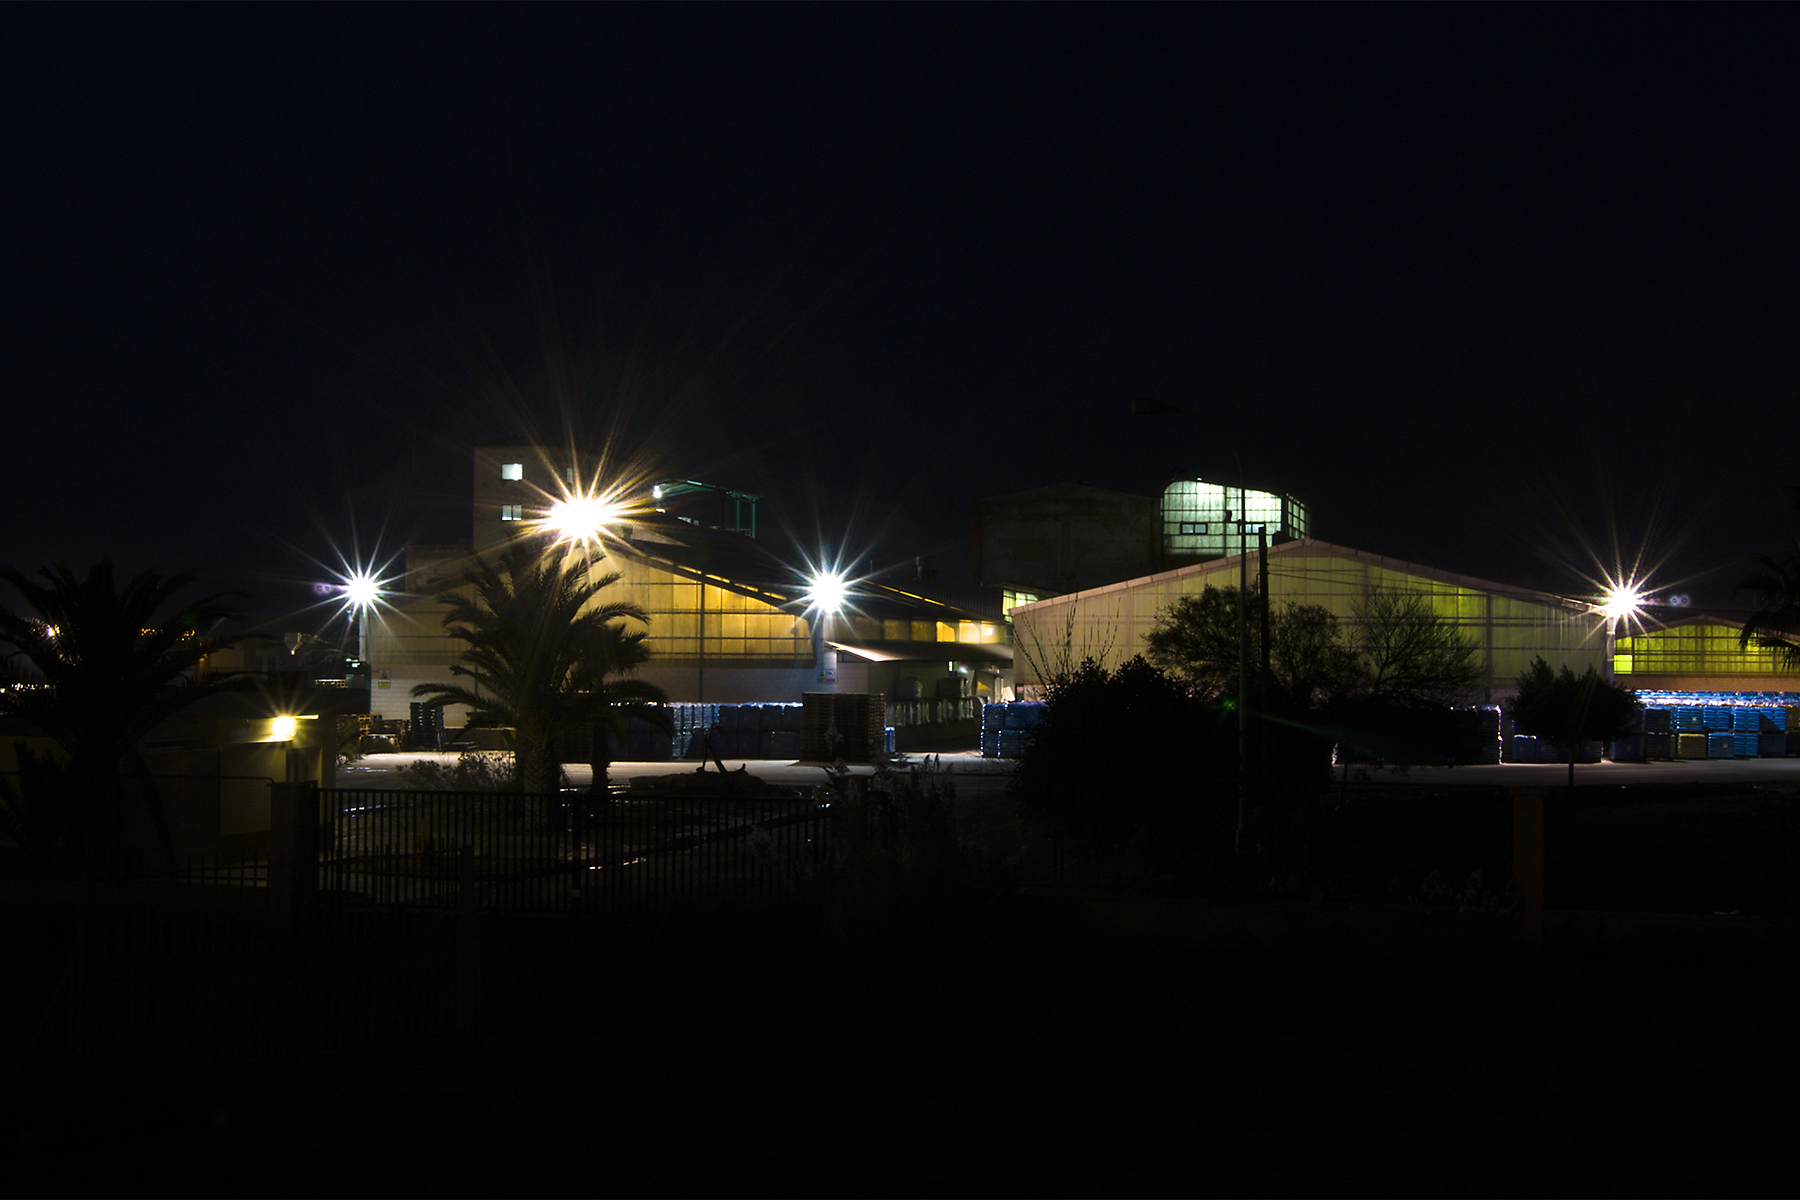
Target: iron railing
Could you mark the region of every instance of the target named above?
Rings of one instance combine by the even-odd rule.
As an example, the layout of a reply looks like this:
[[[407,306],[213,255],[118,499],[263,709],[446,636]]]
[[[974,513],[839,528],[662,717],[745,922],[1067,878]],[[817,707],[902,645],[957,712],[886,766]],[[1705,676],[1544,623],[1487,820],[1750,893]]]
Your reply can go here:
[[[606,915],[646,911],[721,895],[752,899],[778,897],[829,859],[829,805],[809,797],[702,797],[620,793],[595,798],[580,793],[536,794],[349,789],[320,790],[320,890],[327,895],[360,894],[377,902],[436,907],[456,902],[461,851],[472,849],[475,902],[484,910]]]

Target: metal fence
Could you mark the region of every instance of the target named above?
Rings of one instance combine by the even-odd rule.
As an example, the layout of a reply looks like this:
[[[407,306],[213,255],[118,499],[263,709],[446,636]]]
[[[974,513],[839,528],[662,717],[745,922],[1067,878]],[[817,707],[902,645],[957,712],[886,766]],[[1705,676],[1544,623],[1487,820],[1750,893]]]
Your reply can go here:
[[[605,798],[579,795],[334,789],[320,791],[320,889],[325,897],[359,894],[379,903],[439,907],[458,901],[464,847],[472,850],[474,903],[482,910],[600,915],[629,914],[720,896],[753,899],[781,896],[829,860],[829,805],[810,797],[712,797],[615,793]]]

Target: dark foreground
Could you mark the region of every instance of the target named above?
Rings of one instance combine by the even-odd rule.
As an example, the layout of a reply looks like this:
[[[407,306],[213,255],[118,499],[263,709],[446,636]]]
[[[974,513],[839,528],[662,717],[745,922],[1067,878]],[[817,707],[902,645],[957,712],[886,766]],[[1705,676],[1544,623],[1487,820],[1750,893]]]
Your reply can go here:
[[[152,1195],[1792,1195],[1797,1181],[1791,1150],[1795,960],[1785,948],[1657,949],[1545,958],[1204,951],[1106,940],[1086,932],[1078,910],[982,891],[937,898],[908,891],[836,901],[808,914],[690,917],[628,927],[485,921],[480,1033],[324,1057],[157,1071],[17,1052],[31,1033],[15,1027],[4,1113],[8,1187],[15,1194]]]

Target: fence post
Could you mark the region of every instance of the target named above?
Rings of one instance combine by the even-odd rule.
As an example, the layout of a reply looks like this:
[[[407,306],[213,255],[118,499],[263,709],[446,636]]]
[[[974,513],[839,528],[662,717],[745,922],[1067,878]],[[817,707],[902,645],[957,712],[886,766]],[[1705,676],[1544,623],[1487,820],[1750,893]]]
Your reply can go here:
[[[479,998],[479,973],[478,968],[479,936],[474,876],[474,846],[466,842],[460,847],[457,928],[458,995],[458,1027],[464,1036],[473,1038]]]
[[[268,892],[272,926],[278,929],[292,928],[310,908],[317,891],[319,868],[319,798],[317,784],[310,781],[271,784],[270,831],[268,875]]]
[[[1530,953],[1542,952],[1545,942],[1544,874],[1545,840],[1545,792],[1540,789],[1515,789],[1512,794],[1513,818],[1513,886],[1522,910],[1520,931],[1523,947]]]
[[[829,820],[832,857],[837,860],[860,858],[865,852],[869,836],[866,794],[855,777],[843,780],[841,787],[834,787],[830,796]]]

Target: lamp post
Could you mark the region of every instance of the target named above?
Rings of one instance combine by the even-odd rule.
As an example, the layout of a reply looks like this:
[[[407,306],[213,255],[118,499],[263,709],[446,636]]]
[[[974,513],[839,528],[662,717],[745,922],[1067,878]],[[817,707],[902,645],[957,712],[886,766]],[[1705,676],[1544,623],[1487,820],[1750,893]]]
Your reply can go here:
[[[1156,399],[1139,397],[1132,400],[1132,412],[1137,415],[1178,414],[1202,421],[1214,428],[1231,448],[1238,470],[1240,486],[1238,521],[1240,536],[1240,586],[1238,590],[1239,660],[1237,701],[1239,800],[1235,847],[1238,853],[1243,853],[1247,822],[1248,774],[1247,669],[1248,663],[1247,578],[1247,525],[1246,486],[1242,458],[1235,441],[1217,421],[1200,413],[1168,404]]]
[[[1627,581],[1610,586],[1597,609],[1605,620],[1605,632],[1603,674],[1608,682],[1615,682],[1615,649],[1617,629],[1621,622],[1629,621],[1637,617],[1644,603],[1644,598],[1637,582]]]
[[[378,601],[382,591],[379,580],[368,570],[357,570],[348,577],[343,586],[344,600],[357,620],[357,660],[366,665],[368,661],[368,628],[369,614]]]
[[[816,680],[818,684],[830,684],[831,690],[836,691],[836,651],[825,646],[831,619],[843,607],[847,594],[847,582],[841,573],[829,570],[818,570],[811,576],[806,594],[807,607],[815,613],[813,628]]]

